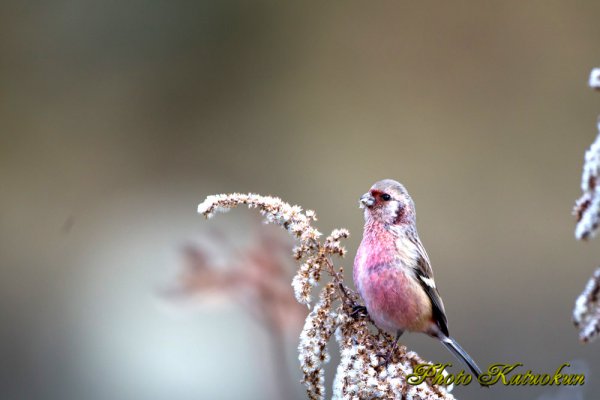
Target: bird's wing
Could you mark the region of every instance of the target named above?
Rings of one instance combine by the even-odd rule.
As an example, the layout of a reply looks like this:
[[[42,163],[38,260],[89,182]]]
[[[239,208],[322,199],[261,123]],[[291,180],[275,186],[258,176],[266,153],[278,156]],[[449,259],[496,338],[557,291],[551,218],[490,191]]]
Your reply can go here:
[[[437,289],[434,279],[430,261],[425,249],[417,235],[415,234],[410,236],[417,249],[418,253],[418,257],[415,270],[418,280],[430,299],[432,304],[432,315],[434,320],[442,332],[447,336],[449,336],[447,320],[443,303],[440,295]]]

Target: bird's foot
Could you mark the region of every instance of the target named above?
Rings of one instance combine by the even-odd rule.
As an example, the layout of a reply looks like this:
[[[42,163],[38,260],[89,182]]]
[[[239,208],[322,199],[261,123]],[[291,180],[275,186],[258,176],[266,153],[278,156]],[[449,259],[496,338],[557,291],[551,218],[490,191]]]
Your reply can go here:
[[[396,337],[393,343],[392,344],[391,349],[386,353],[377,353],[376,356],[384,359],[385,363],[384,362],[384,367],[387,368],[387,367],[398,347],[398,341],[402,334],[403,334],[403,330],[398,330],[397,333]]]
[[[364,317],[368,316],[368,312],[365,306],[364,306],[356,304],[352,307],[352,313],[351,311],[350,316],[354,319],[358,317]]]
[[[387,368],[389,364],[392,359],[394,351],[394,349],[392,349],[392,350],[386,353],[377,353],[376,355],[377,357],[382,359],[383,361],[384,362],[378,365],[380,366],[384,366],[382,367]]]

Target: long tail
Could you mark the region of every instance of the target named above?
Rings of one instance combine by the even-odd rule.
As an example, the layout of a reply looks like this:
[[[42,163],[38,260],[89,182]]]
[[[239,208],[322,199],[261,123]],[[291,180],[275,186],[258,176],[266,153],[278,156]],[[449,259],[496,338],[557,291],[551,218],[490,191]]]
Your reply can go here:
[[[468,367],[478,380],[481,374],[481,370],[475,362],[469,355],[452,337],[446,336],[441,339],[442,343],[447,347],[449,351],[455,355],[461,361],[468,366]]]

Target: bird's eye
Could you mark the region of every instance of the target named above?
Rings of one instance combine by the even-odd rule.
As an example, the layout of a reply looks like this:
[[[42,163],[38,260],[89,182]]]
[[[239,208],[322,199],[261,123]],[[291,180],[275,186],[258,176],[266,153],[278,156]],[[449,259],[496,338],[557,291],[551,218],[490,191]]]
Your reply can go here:
[[[383,194],[382,193],[381,198],[383,201],[387,201],[391,200],[391,196],[388,194]]]

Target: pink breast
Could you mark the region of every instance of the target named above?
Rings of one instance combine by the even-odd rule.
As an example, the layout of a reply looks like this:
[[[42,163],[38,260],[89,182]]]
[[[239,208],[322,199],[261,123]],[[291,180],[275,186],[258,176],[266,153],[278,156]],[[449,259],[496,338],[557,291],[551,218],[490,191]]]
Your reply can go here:
[[[424,291],[416,284],[414,279],[408,277],[407,274],[396,268],[384,268],[374,270],[368,275],[367,280],[363,285],[364,289],[364,299],[370,315],[377,325],[386,330],[394,332],[398,329],[402,330],[421,331],[431,318],[431,311],[427,299],[423,298]]]
[[[381,329],[394,333],[398,330],[423,331],[427,329],[431,319],[431,307],[430,302],[425,292],[411,274],[414,274],[409,268],[398,265],[398,262],[388,250],[381,247],[381,241],[375,251],[369,251],[374,247],[362,246],[366,244],[364,239],[355,258],[354,275],[355,284],[364,301],[370,316]]]

